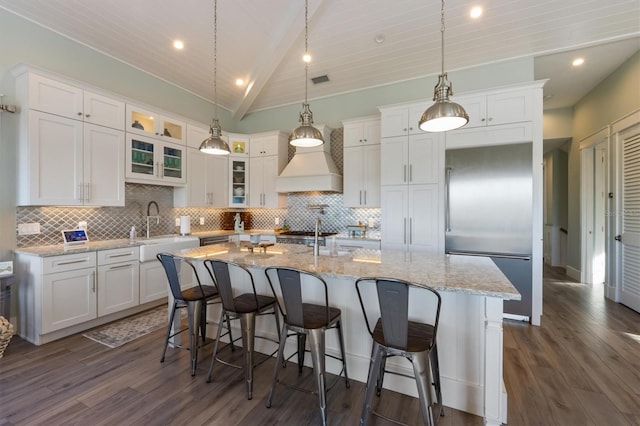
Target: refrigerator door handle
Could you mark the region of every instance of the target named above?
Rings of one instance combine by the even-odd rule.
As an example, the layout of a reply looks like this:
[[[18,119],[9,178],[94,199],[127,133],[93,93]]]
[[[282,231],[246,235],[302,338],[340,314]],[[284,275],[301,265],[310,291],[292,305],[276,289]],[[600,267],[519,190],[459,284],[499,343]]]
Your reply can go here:
[[[445,228],[446,232],[451,232],[450,221],[450,182],[452,167],[446,167],[445,182]]]
[[[452,250],[447,250],[445,254],[458,255],[475,256],[484,257],[488,257],[501,258],[522,260],[529,261],[531,260],[531,256],[527,255],[513,255],[509,254],[489,253],[484,253],[464,252]]]

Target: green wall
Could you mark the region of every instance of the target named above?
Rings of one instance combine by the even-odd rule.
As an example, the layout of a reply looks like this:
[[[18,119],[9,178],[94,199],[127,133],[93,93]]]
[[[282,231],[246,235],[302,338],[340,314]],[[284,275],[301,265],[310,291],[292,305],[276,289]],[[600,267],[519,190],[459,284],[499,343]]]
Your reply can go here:
[[[569,230],[567,246],[567,265],[579,271],[581,267],[580,206],[580,152],[579,145],[581,140],[640,107],[640,50],[578,102],[574,107],[573,128],[573,140],[569,154],[568,173],[568,216]]]

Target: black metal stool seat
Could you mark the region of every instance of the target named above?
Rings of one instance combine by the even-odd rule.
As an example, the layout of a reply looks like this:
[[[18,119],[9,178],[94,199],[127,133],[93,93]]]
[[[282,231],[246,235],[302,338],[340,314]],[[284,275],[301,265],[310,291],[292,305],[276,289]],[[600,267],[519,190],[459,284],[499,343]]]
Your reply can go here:
[[[185,331],[189,331],[189,343],[191,376],[195,375],[198,347],[198,333],[194,321],[198,315],[198,327],[204,345],[206,334],[206,307],[208,302],[218,302],[220,297],[218,290],[215,286],[202,285],[195,266],[190,262],[167,253],[159,253],[156,257],[161,262],[166,274],[171,294],[174,300],[172,305],[165,342],[160,362],[164,362],[167,348],[171,338]],[[178,262],[189,265],[192,269],[197,285],[183,290],[181,287],[180,278],[176,264]],[[179,330],[172,334],[171,331],[176,312],[182,308],[187,308],[188,318],[188,326]],[[186,348],[176,344],[177,348]]]
[[[211,381],[216,361],[234,367],[244,369],[247,399],[252,399],[253,384],[254,352],[254,338],[261,338],[278,343],[280,335],[280,324],[276,306],[277,302],[275,297],[257,294],[253,277],[250,271],[240,264],[214,259],[209,259],[204,261],[205,266],[218,288],[222,301],[222,308],[210,366],[207,378],[207,382]],[[231,334],[230,320],[240,320],[241,326],[241,337],[243,345],[243,365],[239,366],[218,359],[219,347],[225,315],[227,319],[227,328]],[[261,315],[274,315],[278,337],[278,341],[255,334],[255,318]],[[253,291],[235,296],[229,268],[233,268],[250,281]],[[235,340],[230,335],[230,344],[221,349],[229,347],[234,350],[233,344]],[[270,355],[275,355],[275,351]]]
[[[347,370],[344,341],[342,332],[341,317],[341,309],[328,306],[328,294],[326,282],[316,274],[296,269],[283,267],[266,267],[265,273],[275,296],[274,282],[278,283],[281,291],[283,303],[277,302],[284,319],[277,359],[274,369],[273,380],[266,406],[270,409],[274,397],[276,385],[281,382],[277,379],[280,368],[284,363],[284,350],[287,338],[295,336],[298,338],[298,367],[301,372],[304,361],[306,338],[308,337],[313,366],[317,387],[317,393],[321,414],[322,424],[326,426],[326,391],[334,386],[343,373],[346,387],[350,387]],[[336,329],[338,333],[341,354],[341,358],[336,357],[325,353],[325,333],[326,329]],[[343,365],[341,372],[330,386],[326,387],[325,372],[325,355],[341,361]],[[324,305],[304,302],[304,287],[314,287],[321,287],[324,291]],[[311,279],[302,285],[301,276],[305,276]],[[288,331],[294,332],[289,335]]]
[[[380,396],[385,373],[398,374],[386,370],[386,361],[388,357],[402,356],[412,363],[424,425],[437,426],[439,417],[443,415],[441,388],[436,340],[441,304],[441,298],[437,291],[428,287],[418,286],[409,282],[397,279],[372,277],[356,279],[356,288],[367,328],[373,340],[373,345],[367,383],[360,422],[361,425],[366,425],[371,414],[381,415],[372,410],[373,393],[375,392]],[[428,300],[436,299],[433,307],[421,306],[419,314],[425,315],[433,312],[433,323],[417,321],[415,318],[409,319],[409,299],[413,297],[433,295]],[[377,297],[377,305],[369,308],[381,313],[373,326],[369,319],[362,294],[365,283],[371,284],[371,295],[367,300],[371,301],[374,293]],[[435,401],[431,393],[435,393]],[[410,291],[414,292],[410,298]]]

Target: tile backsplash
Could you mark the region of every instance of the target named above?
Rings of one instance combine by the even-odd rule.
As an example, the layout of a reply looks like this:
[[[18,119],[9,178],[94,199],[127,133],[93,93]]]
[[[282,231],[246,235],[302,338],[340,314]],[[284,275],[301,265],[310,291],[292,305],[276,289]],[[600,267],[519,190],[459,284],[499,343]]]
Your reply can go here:
[[[138,237],[145,237],[147,208],[152,200],[159,205],[160,219],[158,224],[155,219],[150,219],[150,236],[176,234],[180,231],[175,225],[175,219],[183,215],[191,216],[191,233],[222,229],[222,213],[230,209],[202,208],[173,208],[173,187],[127,183],[125,187],[125,207],[17,207],[16,224],[36,222],[40,223],[42,233],[33,235],[17,235],[17,247],[23,247],[58,244],[62,243],[61,230],[77,228],[79,221],[86,221],[89,238],[96,241],[101,240],[128,238],[131,227],[136,227]],[[280,227],[285,221],[292,230],[313,230],[316,218],[320,218],[323,231],[338,232],[345,230],[347,225],[373,220],[376,229],[380,227],[380,208],[348,208],[343,205],[343,195],[335,193],[309,192],[307,193],[290,193],[287,198],[287,208],[277,209],[244,209],[250,212],[250,223],[245,225],[245,229],[271,229],[275,227],[275,219],[280,218]],[[331,153],[336,165],[341,172],[343,168],[342,129],[335,129],[331,135]],[[309,205],[327,205],[323,210],[309,209]],[[199,225],[199,218],[204,218],[205,225]],[[155,207],[151,207],[151,214],[155,216]],[[289,150],[289,160],[293,155],[293,150]]]

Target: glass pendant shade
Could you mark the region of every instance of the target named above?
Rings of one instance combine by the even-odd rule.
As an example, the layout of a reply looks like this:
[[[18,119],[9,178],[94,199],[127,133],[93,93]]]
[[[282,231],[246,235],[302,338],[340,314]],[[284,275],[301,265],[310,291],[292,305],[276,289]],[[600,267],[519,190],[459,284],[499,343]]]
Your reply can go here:
[[[466,112],[462,106],[454,102],[450,101],[449,96],[451,92],[451,86],[447,79],[447,74],[439,75],[439,80],[434,89],[434,101],[436,102],[423,113],[419,122],[419,128],[424,131],[429,132],[441,132],[456,129],[468,123],[469,118]]]
[[[219,124],[218,119],[214,119],[210,127],[210,136],[202,142],[199,148],[200,151],[207,154],[220,155],[228,155],[230,151],[228,144],[221,137],[221,127]]]
[[[289,138],[290,144],[297,147],[312,147],[322,145],[324,142],[323,136],[319,130],[312,126],[313,122],[312,114],[307,103],[303,103],[303,110],[300,114],[300,119],[301,125],[292,131]]]

